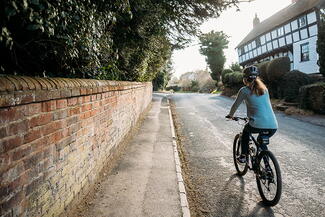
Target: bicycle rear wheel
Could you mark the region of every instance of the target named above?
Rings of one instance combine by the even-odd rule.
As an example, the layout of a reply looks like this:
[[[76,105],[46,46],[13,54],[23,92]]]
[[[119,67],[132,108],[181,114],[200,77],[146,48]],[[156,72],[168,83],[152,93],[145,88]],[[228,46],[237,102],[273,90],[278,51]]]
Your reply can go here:
[[[235,137],[233,145],[233,157],[236,170],[238,175],[242,176],[246,174],[248,169],[248,158],[246,162],[247,163],[240,163],[238,160],[238,159],[241,154],[241,145],[240,134],[237,134]]]
[[[272,206],[276,205],[279,201],[281,196],[282,190],[282,181],[280,168],[278,162],[272,152],[268,151],[263,151],[259,154],[257,164],[258,162],[258,169],[256,173],[256,180],[259,192],[264,204],[268,206]]]

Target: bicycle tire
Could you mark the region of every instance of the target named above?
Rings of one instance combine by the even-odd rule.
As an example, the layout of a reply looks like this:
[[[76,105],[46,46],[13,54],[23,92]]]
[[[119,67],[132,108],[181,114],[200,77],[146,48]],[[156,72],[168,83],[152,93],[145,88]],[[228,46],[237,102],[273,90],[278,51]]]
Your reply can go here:
[[[248,160],[247,158],[247,162],[244,164],[239,163],[238,160],[237,160],[241,152],[241,148],[240,139],[240,134],[237,134],[235,137],[233,144],[233,158],[235,166],[237,173],[239,176],[243,176],[247,173],[248,167]]]
[[[258,162],[257,160],[258,169],[256,173],[256,180],[258,188],[258,190],[264,204],[268,206],[275,206],[279,201],[281,197],[282,189],[282,180],[280,168],[279,164],[276,158],[273,154],[273,153],[267,150],[268,151],[262,151],[258,156]],[[276,188],[275,186],[276,191],[274,195],[274,198],[268,198],[265,194],[270,192],[270,189],[272,185],[273,187],[274,181],[276,181]],[[262,159],[268,159],[268,164],[273,164],[273,169],[271,165],[270,165],[272,170],[268,171],[264,168],[260,166],[262,162],[265,166],[265,160]],[[263,191],[267,189],[268,192]],[[275,178],[274,173],[274,171],[276,176]]]

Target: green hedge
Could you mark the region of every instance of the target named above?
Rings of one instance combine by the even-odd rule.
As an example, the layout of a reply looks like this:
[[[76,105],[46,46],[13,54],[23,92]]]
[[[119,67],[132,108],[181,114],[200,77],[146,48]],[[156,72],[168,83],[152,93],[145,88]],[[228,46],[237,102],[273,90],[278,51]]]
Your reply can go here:
[[[313,84],[312,84],[301,87],[300,90],[299,104],[302,109],[309,109],[321,114],[325,114],[325,82],[321,82]]]
[[[299,90],[301,86],[307,85],[311,83],[311,81],[310,77],[306,74],[302,72],[295,70],[283,74],[285,75],[282,78],[279,83],[279,89],[280,91],[279,96],[281,99],[285,99],[286,102],[298,102],[299,94]]]
[[[267,66],[267,77],[270,83],[276,83],[285,73],[290,71],[290,61],[289,57],[278,57],[280,58],[273,59]]]

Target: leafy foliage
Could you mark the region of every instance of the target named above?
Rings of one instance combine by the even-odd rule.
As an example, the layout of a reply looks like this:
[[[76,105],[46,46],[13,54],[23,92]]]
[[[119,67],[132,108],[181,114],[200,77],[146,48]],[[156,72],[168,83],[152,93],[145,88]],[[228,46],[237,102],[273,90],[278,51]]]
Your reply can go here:
[[[286,102],[297,102],[298,100],[300,87],[311,83],[311,81],[310,77],[306,74],[302,72],[295,70],[288,72],[284,75],[279,83],[280,94],[280,98],[285,99]]]
[[[199,37],[201,45],[200,46],[200,53],[205,56],[206,56],[206,61],[211,71],[211,78],[217,81],[220,81],[221,72],[223,71],[224,66],[226,59],[223,50],[227,48],[228,48],[228,43],[229,43],[227,35],[221,31],[222,32],[217,32],[211,31],[211,32],[204,34],[203,34]]]
[[[199,26],[205,19],[218,16],[221,11],[236,4],[237,0],[228,1],[200,0],[187,1],[179,0],[164,0],[160,1],[150,0],[118,0],[114,1],[98,0],[59,0],[55,1],[45,0],[8,0],[1,3],[0,11],[1,21],[0,47],[3,58],[0,64],[1,71],[8,74],[17,74],[35,76],[51,76],[92,78],[118,80],[143,81],[150,81],[163,71],[173,49],[182,48],[188,41],[190,36],[197,35]]]
[[[320,82],[312,84],[301,87],[300,92],[299,102],[299,106],[304,109],[309,109],[321,114],[325,114],[325,82]]]
[[[237,63],[233,63],[230,65],[230,69],[233,71],[236,71],[241,72],[242,70],[242,68],[240,64],[236,62]]]

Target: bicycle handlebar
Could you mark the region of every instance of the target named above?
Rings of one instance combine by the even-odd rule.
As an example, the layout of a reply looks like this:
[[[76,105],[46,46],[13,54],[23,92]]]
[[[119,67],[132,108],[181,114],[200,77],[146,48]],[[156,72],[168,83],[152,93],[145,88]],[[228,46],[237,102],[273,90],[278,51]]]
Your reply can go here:
[[[249,118],[247,117],[242,118],[244,117],[231,117],[233,118],[225,117],[235,121],[244,120],[242,121],[248,122],[249,120]]]

